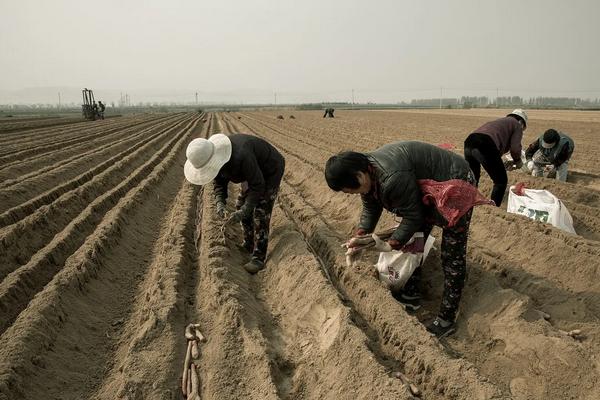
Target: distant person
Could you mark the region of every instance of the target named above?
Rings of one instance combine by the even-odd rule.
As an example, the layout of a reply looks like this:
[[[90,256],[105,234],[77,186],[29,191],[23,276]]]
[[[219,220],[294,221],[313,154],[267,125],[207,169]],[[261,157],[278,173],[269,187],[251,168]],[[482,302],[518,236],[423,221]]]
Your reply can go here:
[[[334,118],[334,109],[332,108],[326,108],[325,111],[323,118],[327,117]]]
[[[527,168],[531,171],[533,176],[544,176],[545,173],[549,177],[555,176],[556,180],[566,182],[568,171],[568,162],[572,155],[574,150],[574,141],[567,135],[554,129],[548,129],[546,132],[528,146],[525,155],[527,162]]]
[[[101,101],[98,101],[99,114],[102,120],[103,118],[104,120],[104,112],[106,107],[105,106]]]
[[[506,190],[508,179],[505,166],[502,159],[503,154],[510,153],[516,168],[521,168],[523,164],[521,157],[523,132],[527,126],[527,114],[521,109],[515,109],[505,117],[488,122],[471,133],[464,142],[464,156],[475,176],[478,186],[482,167],[486,170],[493,182],[491,198],[499,208]]]
[[[241,222],[244,240],[241,246],[252,255],[251,260],[242,267],[249,273],[254,274],[264,269],[268,243],[271,213],[278,193],[285,166],[285,159],[269,142],[255,136],[243,134],[233,134],[228,136],[223,134],[214,134],[209,139],[197,138],[190,142],[186,152],[187,160],[184,167],[185,178],[192,184],[205,185],[213,181],[217,215],[224,220],[227,216],[226,203],[229,182],[242,183],[242,189],[236,205],[236,211],[230,215],[227,221]]]

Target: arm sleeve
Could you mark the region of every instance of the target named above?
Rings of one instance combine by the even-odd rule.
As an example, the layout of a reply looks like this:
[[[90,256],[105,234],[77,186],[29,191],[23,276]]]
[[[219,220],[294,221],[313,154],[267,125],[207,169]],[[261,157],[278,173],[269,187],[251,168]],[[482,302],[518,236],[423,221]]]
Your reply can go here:
[[[227,193],[228,185],[228,180],[221,178],[217,176],[213,182],[214,191],[214,195],[217,203],[221,202],[226,204],[226,200],[228,196],[228,191]]]
[[[521,142],[523,137],[523,131],[521,125],[517,122],[518,126],[513,133],[511,137],[510,151],[513,161],[517,162],[521,160],[521,156],[522,146]]]
[[[245,179],[248,185],[248,192],[245,203],[241,210],[245,213],[249,213],[252,212],[258,203],[266,188],[265,180],[261,170],[260,169],[258,163],[254,154],[249,154],[244,160],[242,164]]]
[[[389,239],[397,241],[395,244],[398,248],[404,246],[416,232],[420,229],[424,222],[424,214],[421,191],[417,183],[416,177],[412,171],[404,171],[395,175],[392,182],[388,185],[389,189],[384,195],[393,212],[402,217],[402,221]]]
[[[570,155],[570,145],[569,143],[565,143],[565,144],[557,155],[553,163],[554,167],[558,167],[568,160]]]
[[[363,206],[359,224],[359,229],[364,231],[365,234],[373,232],[383,211],[383,207],[379,201],[375,199],[370,195],[362,195],[361,197]]]
[[[537,139],[529,145],[526,151],[525,155],[527,160],[529,160],[533,158],[533,156],[535,153],[539,148],[539,140]]]

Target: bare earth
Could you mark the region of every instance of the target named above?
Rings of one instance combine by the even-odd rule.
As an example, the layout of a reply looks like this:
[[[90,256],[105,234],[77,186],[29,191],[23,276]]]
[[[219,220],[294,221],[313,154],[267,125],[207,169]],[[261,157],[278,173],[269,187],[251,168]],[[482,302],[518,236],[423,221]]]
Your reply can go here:
[[[596,355],[600,353],[600,141],[600,112],[532,111],[525,146],[550,126],[569,133],[576,143],[569,181],[565,184],[516,172],[509,173],[510,183],[524,182],[531,188],[546,188],[564,200],[574,219],[578,236],[486,206],[476,208],[471,228],[468,258],[469,275],[455,335],[438,342],[421,325],[435,317],[443,285],[438,250],[434,250],[425,265],[425,307],[417,316],[409,316],[373,275],[372,258],[354,268],[346,268],[340,243],[351,233],[360,213],[360,199],[329,191],[323,177],[324,162],[332,153],[349,149],[366,151],[395,140],[421,140],[435,144],[451,143],[461,155],[463,139],[486,120],[505,115],[507,110],[337,111],[335,119],[323,119],[321,112],[285,111],[284,120],[277,119],[278,112],[140,115],[86,123],[49,124],[26,122],[0,134],[0,399],[181,399],[181,372],[186,348],[185,325],[199,322],[208,341],[200,346],[198,365],[201,399],[410,399],[415,397],[395,373],[402,372],[419,390],[421,399],[600,399],[600,368]],[[218,132],[244,132],[266,138],[286,156],[286,172],[272,220],[272,237],[266,271],[250,277],[240,266],[249,258],[236,244],[241,240],[238,227],[231,227],[222,235],[212,199],[212,187],[198,188],[187,183],[182,174],[187,142]],[[484,173],[480,191],[488,195],[492,184]],[[563,333],[578,328],[584,333],[579,341]],[[233,211],[236,189],[232,185],[228,207]],[[386,214],[379,227],[388,227],[394,220]]]

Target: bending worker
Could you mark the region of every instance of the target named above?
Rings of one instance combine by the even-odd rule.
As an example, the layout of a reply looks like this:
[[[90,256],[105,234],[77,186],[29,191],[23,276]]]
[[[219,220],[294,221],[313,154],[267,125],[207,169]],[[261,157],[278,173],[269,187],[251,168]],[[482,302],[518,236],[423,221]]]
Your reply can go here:
[[[214,192],[218,217],[223,219],[227,218],[226,203],[229,182],[242,184],[241,192],[237,203],[237,210],[230,215],[228,221],[241,222],[244,239],[242,247],[253,256],[250,261],[244,265],[244,269],[253,275],[264,268],[267,251],[271,214],[284,171],[285,161],[282,155],[270,144],[264,140],[255,136],[243,134],[233,134],[228,136],[223,134],[214,134],[209,139],[197,138],[188,145],[186,153],[187,159],[184,168],[185,177],[191,184],[204,185],[214,180]]]
[[[531,171],[533,176],[543,176],[545,172],[549,177],[555,174],[558,181],[566,182],[568,171],[568,162],[572,155],[574,148],[574,141],[567,135],[554,129],[548,129],[545,133],[528,146],[525,154],[527,162],[527,168]]]
[[[509,151],[516,168],[521,168],[523,164],[521,157],[523,132],[527,126],[527,114],[521,109],[516,109],[505,117],[488,122],[469,135],[464,143],[464,155],[479,185],[481,166],[486,170],[493,182],[491,198],[498,207],[501,205],[507,185],[508,179],[505,166],[501,157]]]
[[[397,249],[413,252],[423,252],[424,238],[416,239],[411,245],[405,246],[415,232],[423,232],[426,239],[434,225],[443,227],[441,254],[444,277],[444,290],[438,316],[426,328],[439,337],[452,333],[466,277],[466,253],[468,233],[472,210],[472,205],[463,210],[463,214],[450,226],[434,205],[424,206],[419,180],[430,179],[441,182],[455,179],[476,192],[475,179],[466,161],[460,156],[430,144],[414,141],[390,143],[370,153],[344,152],[333,156],[326,162],[325,177],[331,190],[361,195],[363,207],[359,225],[354,237],[346,243],[350,251],[357,246],[358,236],[373,232],[384,208],[403,219],[388,241],[376,240],[377,245],[371,249],[379,252]],[[421,269],[419,266],[401,292],[394,296],[410,311],[420,308],[421,289],[420,285]]]

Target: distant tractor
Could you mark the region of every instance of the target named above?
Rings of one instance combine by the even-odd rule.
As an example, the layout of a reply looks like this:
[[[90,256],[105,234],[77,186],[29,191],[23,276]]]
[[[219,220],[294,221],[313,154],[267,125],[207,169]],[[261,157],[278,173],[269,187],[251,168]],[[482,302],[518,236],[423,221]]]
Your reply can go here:
[[[86,88],[82,90],[83,101],[82,108],[82,114],[85,119],[90,120],[95,120],[100,117],[97,104],[95,101],[93,91]]]

